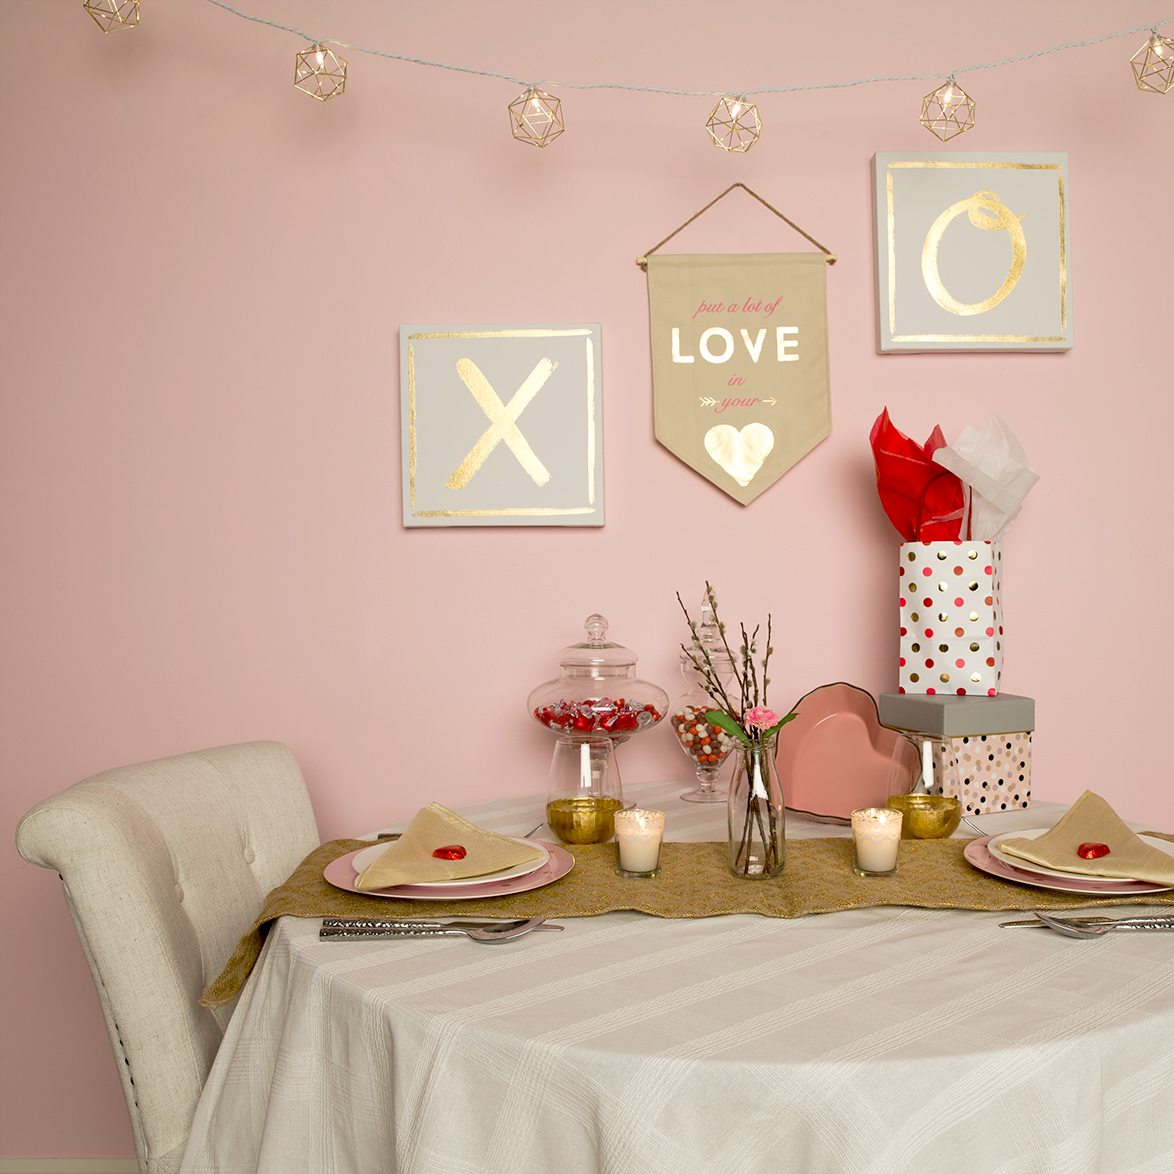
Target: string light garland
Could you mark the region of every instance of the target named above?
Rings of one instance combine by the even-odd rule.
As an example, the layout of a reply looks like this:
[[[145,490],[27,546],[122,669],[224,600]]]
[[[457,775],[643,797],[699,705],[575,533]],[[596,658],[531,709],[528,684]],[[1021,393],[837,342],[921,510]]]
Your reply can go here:
[[[138,25],[140,17],[140,0],[84,0],[83,7],[105,33],[123,29],[133,28]]]
[[[1085,41],[1072,42],[997,61],[955,69],[952,73],[867,77],[854,80],[746,90],[733,99],[728,92],[668,89],[619,83],[527,82],[508,74],[438,62],[326,38],[315,38],[299,29],[238,10],[222,0],[206,1],[240,18],[292,33],[312,42],[311,49],[298,54],[299,71],[304,54],[313,53],[312,65],[318,65],[316,54],[330,52],[342,68],[331,75],[332,87],[319,86],[318,70],[311,68],[305,79],[296,76],[295,85],[323,101],[345,90],[346,62],[324,47],[335,46],[402,62],[507,81],[525,87],[525,93],[509,104],[513,138],[542,147],[564,132],[560,100],[538,87],[545,84],[567,89],[604,89],[719,99],[705,125],[712,143],[729,152],[746,152],[758,139],[763,125],[751,96],[851,87],[888,82],[947,80],[922,100],[921,124],[943,141],[974,127],[975,102],[954,80],[958,74],[1003,66],[1071,49],[1090,46],[1143,31],[1152,35],[1130,60],[1137,88],[1162,95],[1174,88],[1174,41],[1159,34],[1157,29],[1174,21],[1174,16],[1148,26],[1125,29]],[[83,6],[105,32],[138,25],[139,0],[84,0]],[[519,106],[533,108],[538,101],[540,119],[518,111]],[[301,82],[314,82],[310,89]]]
[[[976,103],[956,82],[952,75],[945,84],[923,98],[920,123],[941,140],[946,141],[974,127]]]
[[[758,141],[762,126],[756,105],[747,101],[744,95],[737,97],[724,96],[713,108],[706,123],[706,129],[713,143],[729,152],[746,152]]]
[[[345,92],[347,69],[347,61],[321,43],[314,43],[296,54],[294,87],[321,101],[326,101]]]
[[[1138,90],[1164,94],[1174,88],[1174,40],[1162,37],[1154,26],[1148,41],[1135,53],[1130,62]]]
[[[513,137],[541,148],[546,146],[565,131],[562,117],[560,100],[532,85],[508,106]]]

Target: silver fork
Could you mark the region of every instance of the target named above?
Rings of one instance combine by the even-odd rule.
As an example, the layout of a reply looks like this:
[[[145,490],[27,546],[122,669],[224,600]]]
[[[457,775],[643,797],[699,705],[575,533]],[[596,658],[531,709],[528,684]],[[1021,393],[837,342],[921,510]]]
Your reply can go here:
[[[1075,938],[1085,939],[1096,938],[1119,930],[1169,932],[1174,932],[1174,916],[1114,920],[1105,924],[1075,923],[1034,911],[1034,915],[1044,924],[1062,934]]]

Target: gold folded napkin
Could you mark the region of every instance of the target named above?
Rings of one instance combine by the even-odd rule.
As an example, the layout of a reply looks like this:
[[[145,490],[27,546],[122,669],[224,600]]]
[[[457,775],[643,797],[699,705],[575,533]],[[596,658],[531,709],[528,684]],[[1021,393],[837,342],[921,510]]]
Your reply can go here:
[[[480,828],[440,804],[433,803],[419,811],[405,832],[359,874],[355,884],[358,890],[370,890],[405,884],[424,883],[479,876],[542,858],[542,849]],[[460,859],[437,858],[432,854],[439,848],[460,845],[467,853]]]
[[[1052,869],[1085,875],[1142,880],[1158,884],[1174,886],[1174,857],[1147,844],[1122,821],[1105,799],[1087,790],[1052,829],[1035,839],[1014,838],[1000,840],[998,845],[1004,852]],[[1084,859],[1076,853],[1081,843],[1103,843],[1109,847],[1110,853],[1093,859]]]

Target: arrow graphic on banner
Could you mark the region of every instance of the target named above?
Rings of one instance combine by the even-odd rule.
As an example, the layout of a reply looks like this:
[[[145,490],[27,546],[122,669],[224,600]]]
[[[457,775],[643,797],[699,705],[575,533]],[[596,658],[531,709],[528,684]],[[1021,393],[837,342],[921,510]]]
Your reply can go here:
[[[699,406],[704,408],[709,407],[715,407],[721,402],[712,397],[699,397]],[[778,403],[777,398],[771,397],[769,398],[757,400],[757,402],[767,405],[774,406]],[[749,403],[753,401],[745,401]]]

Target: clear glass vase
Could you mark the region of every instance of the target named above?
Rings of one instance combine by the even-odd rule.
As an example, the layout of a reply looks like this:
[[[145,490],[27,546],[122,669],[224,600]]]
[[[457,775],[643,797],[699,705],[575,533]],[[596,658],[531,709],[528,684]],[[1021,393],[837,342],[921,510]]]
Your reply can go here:
[[[614,740],[605,735],[564,736],[558,738],[552,762],[546,808],[548,825],[563,842],[575,844],[603,843],[614,835],[614,814],[624,807],[622,787],[616,760]]]
[[[783,795],[775,764],[778,733],[736,745],[732,755],[735,763],[728,799],[728,857],[731,871],[737,878],[766,879],[781,873],[785,863],[785,812]]]

